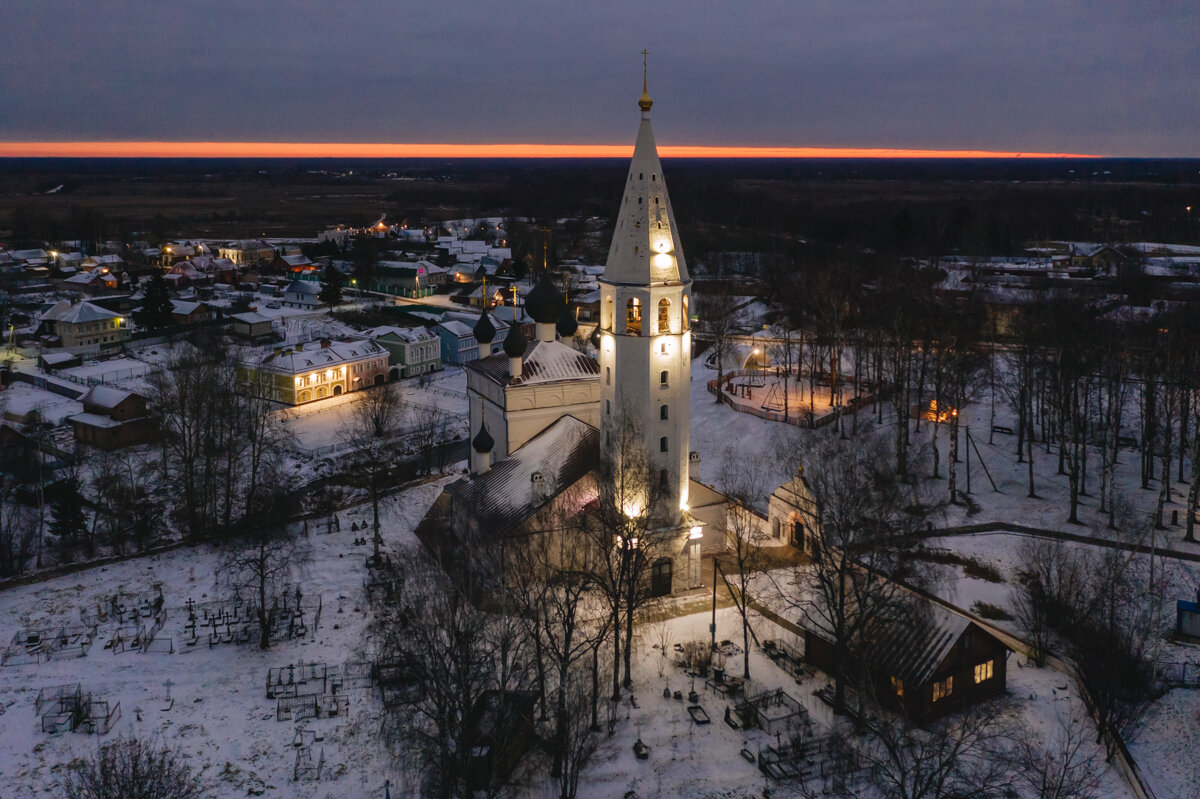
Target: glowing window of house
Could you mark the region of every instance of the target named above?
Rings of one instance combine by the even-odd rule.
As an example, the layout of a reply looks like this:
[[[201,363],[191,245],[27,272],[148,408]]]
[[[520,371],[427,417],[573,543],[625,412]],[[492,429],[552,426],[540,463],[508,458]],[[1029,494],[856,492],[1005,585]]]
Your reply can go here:
[[[639,298],[631,298],[627,301],[626,314],[626,333],[630,335],[640,335],[641,331],[641,308]]]
[[[666,298],[661,298],[658,304],[658,320],[657,318],[658,331],[660,334],[669,332],[670,326],[670,301]]]
[[[978,664],[974,667],[974,681],[976,685],[992,678],[994,673],[994,660],[989,660],[985,662]]]
[[[904,688],[903,681],[893,675],[890,679],[891,685],[897,697],[903,697],[904,693]]]
[[[932,690],[932,701],[936,702],[951,695],[953,690],[953,676],[950,676],[943,680],[933,683]]]

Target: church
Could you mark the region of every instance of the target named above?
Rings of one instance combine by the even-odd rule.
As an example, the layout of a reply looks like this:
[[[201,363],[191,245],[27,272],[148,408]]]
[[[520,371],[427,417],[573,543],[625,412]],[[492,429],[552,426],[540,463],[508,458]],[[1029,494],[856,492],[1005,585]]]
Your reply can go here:
[[[701,553],[725,549],[725,498],[690,477],[690,466],[699,457],[689,449],[689,408],[692,343],[689,312],[692,286],[651,127],[651,100],[644,81],[639,129],[601,285],[600,318],[591,338],[595,356],[570,346],[578,328],[562,293],[544,276],[525,299],[525,309],[534,322],[534,339],[530,342],[516,323],[509,328],[500,353],[489,356],[497,331],[484,313],[473,328],[481,356],[465,365],[470,406],[471,458],[467,476],[446,488],[417,531],[428,546],[444,552],[473,544],[548,533],[551,515],[588,516],[606,502],[656,535],[651,567],[652,593],[666,595],[701,586]],[[634,538],[622,545],[637,548]]]

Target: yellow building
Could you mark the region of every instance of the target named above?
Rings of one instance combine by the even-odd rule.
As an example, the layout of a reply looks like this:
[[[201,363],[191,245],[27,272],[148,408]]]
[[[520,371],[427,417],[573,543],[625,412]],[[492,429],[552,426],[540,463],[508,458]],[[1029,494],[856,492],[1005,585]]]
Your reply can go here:
[[[299,344],[284,348],[278,347],[261,357],[244,363],[241,372],[242,381],[252,392],[292,405],[300,405],[376,385],[381,385],[386,381],[389,352],[373,340],[349,341],[322,340]]]

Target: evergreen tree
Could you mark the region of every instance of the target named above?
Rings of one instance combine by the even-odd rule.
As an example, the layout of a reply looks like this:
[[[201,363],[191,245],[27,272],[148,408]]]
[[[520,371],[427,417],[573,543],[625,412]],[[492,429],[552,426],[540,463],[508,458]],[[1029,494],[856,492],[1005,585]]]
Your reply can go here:
[[[53,503],[53,518],[49,525],[49,530],[56,538],[61,562],[72,562],[78,546],[86,538],[87,526],[77,482],[73,480],[68,480]],[[94,556],[94,547],[88,539],[89,557]]]
[[[146,287],[141,309],[135,313],[135,320],[139,326],[151,329],[159,329],[167,326],[171,322],[172,305],[167,284],[161,273],[156,272],[151,277]]]
[[[325,267],[322,288],[318,296],[319,302],[331,308],[342,302],[342,295],[343,275],[331,264]]]

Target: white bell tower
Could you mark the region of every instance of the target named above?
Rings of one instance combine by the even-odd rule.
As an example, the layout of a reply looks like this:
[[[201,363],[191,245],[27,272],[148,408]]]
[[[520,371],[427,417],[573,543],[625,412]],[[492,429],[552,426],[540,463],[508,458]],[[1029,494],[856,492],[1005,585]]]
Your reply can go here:
[[[601,375],[601,454],[607,461],[620,454],[619,429],[626,414],[635,417],[642,435],[649,477],[661,488],[655,514],[663,526],[680,524],[688,501],[689,469],[689,410],[691,339],[689,319],[691,284],[651,128],[650,115],[652,101],[646,89],[645,64],[643,92],[639,102],[641,122],[605,269],[600,281],[601,301],[599,360]]]

